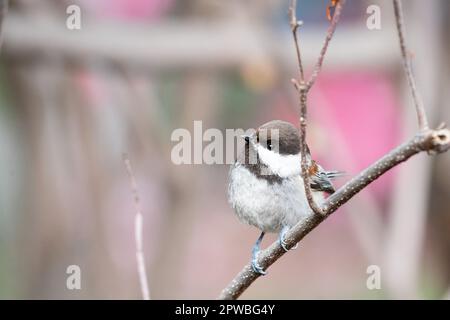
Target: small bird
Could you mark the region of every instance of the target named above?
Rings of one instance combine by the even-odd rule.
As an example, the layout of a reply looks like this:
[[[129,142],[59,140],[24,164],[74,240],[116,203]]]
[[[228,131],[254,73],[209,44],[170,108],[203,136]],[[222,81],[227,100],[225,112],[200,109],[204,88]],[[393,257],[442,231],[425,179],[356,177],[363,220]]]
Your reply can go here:
[[[261,230],[261,234],[254,245],[252,251],[252,268],[256,273],[265,274],[265,272],[257,262],[261,242],[266,232],[279,233],[279,242],[282,248],[287,251],[285,240],[285,233],[299,221],[313,213],[306,198],[303,180],[301,176],[300,132],[290,123],[278,120],[273,120],[261,126],[253,134],[242,136],[245,140],[245,146],[230,169],[229,173],[228,200],[240,220]],[[311,159],[308,148],[307,152],[308,170],[314,200],[319,204],[325,199],[324,192],[330,194],[336,192],[331,181],[342,174],[338,171],[326,171]]]

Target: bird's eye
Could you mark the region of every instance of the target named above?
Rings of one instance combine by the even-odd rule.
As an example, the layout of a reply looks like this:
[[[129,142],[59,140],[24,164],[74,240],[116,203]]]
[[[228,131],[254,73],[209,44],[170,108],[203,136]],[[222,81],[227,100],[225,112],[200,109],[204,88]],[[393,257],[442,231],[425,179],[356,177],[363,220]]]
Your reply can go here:
[[[268,150],[272,150],[272,143],[270,139],[268,140],[267,141],[267,148]]]

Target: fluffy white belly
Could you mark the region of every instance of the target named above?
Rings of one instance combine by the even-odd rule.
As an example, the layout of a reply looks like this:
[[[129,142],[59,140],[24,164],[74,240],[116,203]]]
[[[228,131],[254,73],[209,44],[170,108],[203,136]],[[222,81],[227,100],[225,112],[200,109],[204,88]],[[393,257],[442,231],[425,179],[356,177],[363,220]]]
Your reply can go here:
[[[228,194],[230,203],[241,221],[254,226],[265,232],[280,232],[283,226],[293,226],[299,221],[312,213],[307,201],[304,191],[303,179],[298,175],[283,179],[281,183],[274,182],[272,185],[265,179],[258,178],[254,175],[245,167],[239,163],[235,163],[230,170],[230,180]],[[315,200],[319,203],[323,202],[323,197],[322,193],[314,192]]]

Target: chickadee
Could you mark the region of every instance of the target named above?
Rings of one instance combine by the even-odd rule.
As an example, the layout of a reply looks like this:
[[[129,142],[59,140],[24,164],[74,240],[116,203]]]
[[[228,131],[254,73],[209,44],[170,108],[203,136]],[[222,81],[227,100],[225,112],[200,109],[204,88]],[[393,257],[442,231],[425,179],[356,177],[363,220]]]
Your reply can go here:
[[[285,235],[287,231],[301,220],[313,213],[306,198],[303,179],[301,177],[301,160],[299,131],[290,123],[278,120],[274,120],[262,125],[254,134],[243,136],[245,140],[245,146],[230,169],[229,176],[228,196],[229,202],[242,222],[256,227],[262,231],[252,250],[252,267],[255,272],[265,274],[264,270],[258,265],[257,261],[261,242],[266,232],[278,233],[280,246],[287,251],[285,240]],[[308,172],[314,199],[319,205],[324,199],[324,192],[329,193],[336,192],[330,180],[342,174],[337,171],[326,171],[314,161],[310,157],[308,149],[307,159],[308,163]]]

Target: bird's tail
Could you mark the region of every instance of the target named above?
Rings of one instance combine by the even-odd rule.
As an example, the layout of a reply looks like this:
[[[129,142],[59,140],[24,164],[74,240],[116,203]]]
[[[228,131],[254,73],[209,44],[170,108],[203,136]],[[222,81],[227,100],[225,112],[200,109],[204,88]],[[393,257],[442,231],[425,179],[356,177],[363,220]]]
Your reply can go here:
[[[346,175],[346,172],[342,171],[325,171],[326,176],[330,179],[332,180]]]
[[[335,189],[332,183],[332,180],[341,176],[345,175],[345,173],[341,171],[326,171],[324,170],[320,167],[319,171],[315,173],[312,177],[310,187],[317,191],[322,191],[331,194],[335,192]]]

